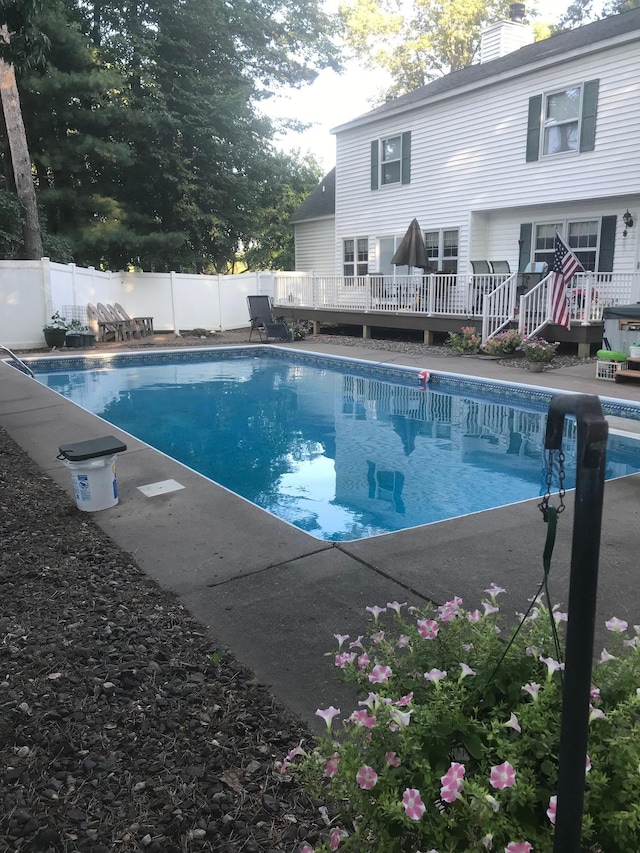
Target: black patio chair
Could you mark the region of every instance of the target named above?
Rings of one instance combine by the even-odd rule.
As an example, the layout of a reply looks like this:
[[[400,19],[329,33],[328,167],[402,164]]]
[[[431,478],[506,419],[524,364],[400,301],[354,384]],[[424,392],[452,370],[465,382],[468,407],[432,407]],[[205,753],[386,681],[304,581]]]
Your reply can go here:
[[[263,338],[263,332],[267,341],[271,338],[282,340],[291,340],[289,328],[283,317],[274,317],[271,297],[264,295],[248,295],[247,300],[251,328],[249,340],[251,341],[251,337],[254,331],[258,332],[261,342]]]

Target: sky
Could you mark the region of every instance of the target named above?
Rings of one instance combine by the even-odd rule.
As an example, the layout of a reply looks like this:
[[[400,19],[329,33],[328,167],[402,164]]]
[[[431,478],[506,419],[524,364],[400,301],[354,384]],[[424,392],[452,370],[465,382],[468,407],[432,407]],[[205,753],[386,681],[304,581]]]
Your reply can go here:
[[[329,69],[321,72],[314,83],[299,91],[293,90],[283,91],[282,95],[271,99],[263,109],[271,118],[293,118],[312,125],[309,130],[302,133],[288,133],[277,141],[278,147],[286,151],[298,150],[303,154],[310,150],[327,173],[335,164],[335,136],[330,133],[330,129],[351,120],[373,108],[371,101],[384,88],[386,77],[384,72],[376,73],[363,69],[358,61],[351,61],[341,75]],[[557,21],[572,0],[537,0],[536,4],[542,20]],[[335,11],[338,0],[325,0],[326,11]]]

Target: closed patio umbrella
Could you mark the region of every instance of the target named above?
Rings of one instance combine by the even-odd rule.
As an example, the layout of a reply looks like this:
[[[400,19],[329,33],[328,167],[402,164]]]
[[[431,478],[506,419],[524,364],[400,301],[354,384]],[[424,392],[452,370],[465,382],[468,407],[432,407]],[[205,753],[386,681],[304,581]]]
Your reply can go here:
[[[397,266],[405,266],[426,269],[430,266],[422,233],[418,222],[415,217],[410,225],[397,250],[391,259],[391,263]]]

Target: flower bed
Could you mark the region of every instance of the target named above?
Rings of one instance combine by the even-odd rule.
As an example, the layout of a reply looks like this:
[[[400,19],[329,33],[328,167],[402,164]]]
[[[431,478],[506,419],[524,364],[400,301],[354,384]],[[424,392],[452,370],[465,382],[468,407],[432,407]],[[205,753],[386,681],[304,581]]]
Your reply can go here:
[[[337,811],[326,843],[319,847],[302,846],[303,852],[344,850],[375,853],[492,851],[551,853],[553,847],[563,668],[557,631],[567,617],[556,607],[551,611],[536,601],[510,646],[501,639],[513,633],[502,626],[497,599],[504,590],[492,584],[478,609],[466,611],[460,598],[419,611],[397,602],[367,608],[373,618],[366,637],[336,636],[335,665],[359,686],[362,697],[353,713],[344,715],[332,706],[317,712],[327,723],[327,733],[313,752],[297,747],[286,758],[283,769],[302,754],[299,772],[314,794],[333,800]],[[594,668],[591,696],[589,753],[586,760],[586,793],[583,826],[584,850],[611,852],[640,849],[640,806],[637,801],[637,781],[640,762],[640,626],[629,636],[627,623],[614,618],[606,623],[612,638]],[[343,716],[340,731],[332,722]]]

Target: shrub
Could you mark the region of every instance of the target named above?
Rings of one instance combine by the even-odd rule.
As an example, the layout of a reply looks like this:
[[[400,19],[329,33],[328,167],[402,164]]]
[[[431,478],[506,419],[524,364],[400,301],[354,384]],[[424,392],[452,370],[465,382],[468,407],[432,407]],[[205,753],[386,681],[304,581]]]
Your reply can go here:
[[[332,721],[341,711],[333,707],[316,711],[327,722],[327,733],[312,752],[298,747],[287,756],[281,771],[302,754],[299,772],[312,794],[334,803],[336,812],[328,841],[315,849],[375,853],[526,851],[552,853],[562,691],[562,670],[557,633],[567,615],[534,602],[511,646],[502,641],[497,598],[504,590],[492,583],[479,609],[465,611],[461,598],[419,610],[393,601],[385,607],[367,607],[373,618],[366,635],[349,642],[349,636],[336,635],[335,663],[347,679],[355,681],[362,694],[357,708],[342,721],[342,731],[333,732]],[[640,806],[637,801],[637,776],[640,763],[640,625],[630,637],[627,623],[614,618],[605,623],[612,636],[594,667],[583,827],[584,849],[608,853],[640,849]],[[314,849],[306,845],[299,849],[307,853]]]
[[[525,338],[520,346],[526,360],[533,362],[549,363],[554,357],[560,342],[550,342],[542,338],[535,337]]]
[[[511,355],[519,349],[523,341],[523,334],[518,330],[514,329],[510,329],[486,340],[482,347],[483,352],[489,355],[495,356],[504,355]]]
[[[455,354],[471,354],[476,353],[480,350],[481,340],[480,336],[476,331],[475,327],[463,327],[460,334],[454,333],[450,333],[446,342],[452,349]]]

